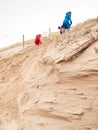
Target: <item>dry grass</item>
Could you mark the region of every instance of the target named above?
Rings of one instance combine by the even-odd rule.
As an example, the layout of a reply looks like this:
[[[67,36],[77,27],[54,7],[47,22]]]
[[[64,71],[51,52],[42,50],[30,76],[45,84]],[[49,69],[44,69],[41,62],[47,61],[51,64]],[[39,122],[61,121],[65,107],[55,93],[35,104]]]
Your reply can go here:
[[[8,50],[12,48],[18,47],[19,46],[23,46],[23,42],[19,42],[12,45],[8,45],[10,46],[4,48],[0,48],[0,52]],[[25,45],[30,44],[35,40],[33,39],[25,41]]]
[[[92,30],[88,27],[88,23],[91,23],[89,22],[93,23],[98,22],[98,20],[96,19],[89,19],[87,20],[82,23],[80,23],[74,26],[73,25],[70,31],[73,33],[67,34],[66,32],[66,36],[63,37],[70,39],[68,38],[70,38],[70,34],[72,39],[73,36],[75,40],[75,37],[77,40],[77,37],[81,35],[82,36],[83,36],[90,33],[91,31]],[[20,43],[16,43],[7,47],[3,48],[0,48],[0,52],[3,51],[10,50],[8,49],[14,48],[19,46],[23,46],[23,42],[18,42]],[[57,32],[51,32],[48,36],[48,38],[51,38],[56,40],[57,41],[58,40],[58,36],[60,36],[59,31]],[[34,39],[30,39],[30,40],[25,41],[25,45],[30,44],[32,44],[34,41]],[[47,42],[47,37],[42,37],[42,40],[46,39]],[[96,32],[98,32],[98,29],[96,29]],[[69,41],[71,40],[67,40]]]

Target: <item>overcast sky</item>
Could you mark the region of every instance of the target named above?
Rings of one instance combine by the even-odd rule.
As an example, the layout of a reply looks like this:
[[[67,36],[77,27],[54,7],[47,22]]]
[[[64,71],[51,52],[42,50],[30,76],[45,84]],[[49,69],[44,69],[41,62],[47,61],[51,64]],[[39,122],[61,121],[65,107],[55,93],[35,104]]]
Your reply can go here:
[[[65,15],[67,11],[72,11],[72,17],[73,25],[78,24],[76,23],[82,22],[90,18],[94,18],[98,16],[98,0],[0,0],[0,47],[7,46],[10,44],[13,44],[22,40],[22,36],[24,33],[26,41],[28,39],[29,39],[33,38],[37,33],[41,33],[46,32],[51,28],[51,31],[58,31],[58,25],[59,27],[62,23],[64,19]]]

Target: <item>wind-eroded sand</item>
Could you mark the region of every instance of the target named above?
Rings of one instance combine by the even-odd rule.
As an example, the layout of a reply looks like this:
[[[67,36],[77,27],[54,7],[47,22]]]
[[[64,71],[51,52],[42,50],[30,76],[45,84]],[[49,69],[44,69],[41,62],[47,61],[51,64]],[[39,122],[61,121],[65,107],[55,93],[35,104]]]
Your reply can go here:
[[[91,35],[95,37],[98,35],[98,22],[96,19],[92,19],[78,25],[72,28],[70,32],[66,32],[65,34],[61,36],[58,34],[53,35],[53,34],[46,38],[42,38],[43,42],[42,46],[37,47],[33,45],[32,40],[30,45],[25,46],[25,48],[17,47],[8,51],[0,52],[0,130],[98,130],[98,50],[98,40],[85,50],[80,53],[77,57],[75,57],[70,61],[64,61],[64,57],[69,54],[79,46],[83,43],[91,38]],[[58,64],[57,61],[61,61]]]

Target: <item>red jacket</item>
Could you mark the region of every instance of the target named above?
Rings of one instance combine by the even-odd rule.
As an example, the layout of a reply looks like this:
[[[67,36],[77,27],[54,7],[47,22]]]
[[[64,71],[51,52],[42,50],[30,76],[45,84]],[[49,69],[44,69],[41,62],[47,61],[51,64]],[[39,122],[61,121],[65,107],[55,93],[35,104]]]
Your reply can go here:
[[[37,36],[36,34],[35,43],[37,45],[38,45],[42,43],[40,39],[41,35],[39,33]]]

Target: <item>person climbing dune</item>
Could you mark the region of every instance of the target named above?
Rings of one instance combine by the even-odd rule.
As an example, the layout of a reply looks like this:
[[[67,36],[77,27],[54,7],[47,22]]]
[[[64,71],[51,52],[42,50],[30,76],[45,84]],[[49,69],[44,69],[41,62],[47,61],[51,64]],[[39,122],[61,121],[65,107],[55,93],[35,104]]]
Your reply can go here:
[[[36,34],[35,42],[36,46],[42,44],[41,39],[40,41],[41,35],[42,34],[38,34],[37,36]]]
[[[62,34],[66,31],[61,27],[59,26],[58,28],[60,32],[60,34]]]
[[[61,28],[65,29],[63,30],[67,29],[69,31],[70,28],[72,24],[71,16],[72,14],[70,10],[69,12],[67,12],[62,25]]]

